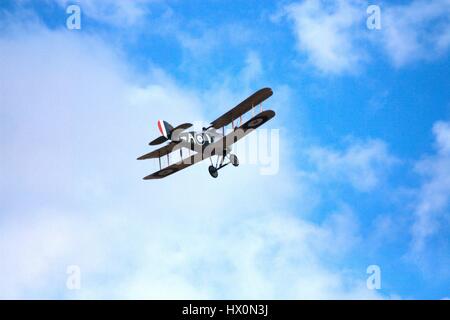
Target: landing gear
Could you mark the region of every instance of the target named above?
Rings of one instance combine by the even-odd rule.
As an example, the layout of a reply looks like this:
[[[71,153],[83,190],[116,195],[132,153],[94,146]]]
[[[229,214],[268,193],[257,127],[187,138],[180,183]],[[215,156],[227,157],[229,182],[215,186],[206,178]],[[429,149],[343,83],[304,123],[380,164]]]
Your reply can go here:
[[[222,156],[218,156],[216,165],[214,165],[212,160],[211,159],[211,164],[208,169],[208,170],[210,174],[213,178],[217,178],[218,176],[218,170],[219,170],[227,165],[231,163],[232,165],[236,167],[239,165],[239,161],[236,155],[229,153],[227,157],[227,152],[225,149],[224,152]],[[224,158],[228,158],[228,162],[224,163]]]
[[[218,169],[212,165],[210,165],[208,169],[208,170],[210,174],[213,178],[217,178],[218,176]]]
[[[236,167],[239,165],[239,161],[236,155],[232,154],[230,154],[229,157],[231,164]]]

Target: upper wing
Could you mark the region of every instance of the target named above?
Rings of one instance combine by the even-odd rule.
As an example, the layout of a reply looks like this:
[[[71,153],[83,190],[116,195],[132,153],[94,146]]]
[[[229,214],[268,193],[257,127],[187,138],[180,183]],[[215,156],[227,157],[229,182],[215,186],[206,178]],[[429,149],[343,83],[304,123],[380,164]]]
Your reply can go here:
[[[156,179],[160,179],[168,176],[172,174],[188,167],[194,164],[203,160],[201,153],[200,153],[187,158],[160,170],[149,175],[143,178],[145,180]]]
[[[250,119],[239,127],[236,128],[231,132],[221,139],[214,143],[206,147],[206,151],[204,152],[204,156],[209,154],[214,155],[218,150],[222,150],[237,142],[239,140],[271,119],[275,116],[275,112],[271,110],[266,110],[256,115]]]
[[[252,95],[240,103],[235,107],[224,114],[212,122],[211,121],[211,125],[216,129],[218,129],[227,125],[233,121],[233,120],[238,118],[245,113],[251,110],[252,107],[256,106],[271,96],[273,93],[271,88],[263,88]]]
[[[176,150],[182,147],[182,146],[180,142],[175,142],[171,141],[170,143],[165,146],[155,150],[140,157],[136,159],[139,160],[143,160],[153,158],[159,158],[168,154],[175,150]]]

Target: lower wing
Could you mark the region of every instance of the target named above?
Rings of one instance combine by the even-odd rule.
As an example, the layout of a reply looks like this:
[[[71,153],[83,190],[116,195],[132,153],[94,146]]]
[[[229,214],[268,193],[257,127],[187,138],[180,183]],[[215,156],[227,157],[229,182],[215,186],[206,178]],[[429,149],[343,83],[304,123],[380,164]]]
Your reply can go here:
[[[160,179],[168,176],[174,173],[184,169],[194,164],[203,160],[201,154],[198,154],[191,156],[171,165],[151,174],[143,178],[145,180],[156,179]]]

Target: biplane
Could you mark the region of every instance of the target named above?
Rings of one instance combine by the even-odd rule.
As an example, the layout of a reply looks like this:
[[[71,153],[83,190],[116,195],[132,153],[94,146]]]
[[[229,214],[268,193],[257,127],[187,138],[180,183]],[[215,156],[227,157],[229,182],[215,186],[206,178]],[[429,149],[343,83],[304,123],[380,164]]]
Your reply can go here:
[[[174,127],[167,122],[160,119],[157,123],[161,135],[148,144],[152,146],[168,142],[167,144],[140,157],[136,160],[155,159],[159,159],[159,170],[143,178],[145,180],[163,178],[201,161],[209,158],[211,163],[208,170],[212,177],[217,178],[219,170],[231,163],[234,166],[239,166],[239,161],[236,155],[231,153],[231,146],[239,140],[268,121],[275,116],[275,112],[271,110],[263,110],[262,102],[269,98],[273,93],[271,88],[264,88],[256,92],[233,108],[210,123],[209,127],[203,127],[201,132],[189,131],[185,131],[193,126],[191,123],[184,123]],[[170,155],[175,152],[179,152],[179,161],[170,165]],[[243,123],[243,115],[251,112],[251,118]],[[162,158],[167,157],[167,166],[162,167]],[[231,132],[225,133],[225,128],[231,124]],[[215,165],[212,157],[216,157]]]

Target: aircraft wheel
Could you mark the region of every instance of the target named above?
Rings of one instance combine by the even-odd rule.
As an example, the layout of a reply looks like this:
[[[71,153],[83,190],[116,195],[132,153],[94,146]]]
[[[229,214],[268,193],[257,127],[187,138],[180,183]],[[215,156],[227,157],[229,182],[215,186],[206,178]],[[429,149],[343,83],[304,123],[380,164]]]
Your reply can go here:
[[[236,155],[232,154],[230,154],[230,162],[231,162],[233,166],[237,167],[239,165],[239,161]]]
[[[208,170],[210,174],[213,178],[217,178],[218,177],[218,173],[217,169],[213,166],[211,166],[213,165],[209,166]]]

